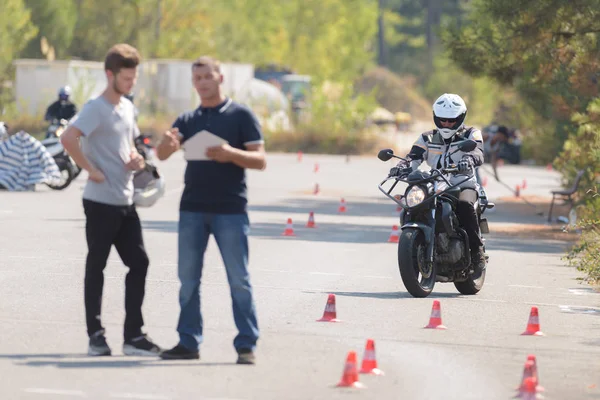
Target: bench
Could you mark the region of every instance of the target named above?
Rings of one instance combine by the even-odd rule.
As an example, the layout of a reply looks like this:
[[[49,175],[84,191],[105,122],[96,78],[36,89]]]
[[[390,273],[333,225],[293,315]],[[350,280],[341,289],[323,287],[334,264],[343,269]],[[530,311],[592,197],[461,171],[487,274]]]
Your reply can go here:
[[[572,186],[568,189],[564,190],[559,190],[551,191],[552,199],[549,211],[548,218],[548,222],[551,222],[552,212],[554,205],[555,199],[559,198],[557,199],[564,201],[563,205],[569,204],[572,208],[574,201],[572,196],[577,192],[581,180],[585,171],[583,170],[579,170],[576,176]]]

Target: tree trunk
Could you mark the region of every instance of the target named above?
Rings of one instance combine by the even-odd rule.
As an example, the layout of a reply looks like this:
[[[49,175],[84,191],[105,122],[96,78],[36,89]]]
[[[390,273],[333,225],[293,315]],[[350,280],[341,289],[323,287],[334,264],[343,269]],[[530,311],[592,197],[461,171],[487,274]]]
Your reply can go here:
[[[385,8],[385,0],[378,0],[378,65],[385,67],[387,66],[387,52],[385,38],[384,14]]]
[[[425,28],[426,32],[426,40],[428,52],[428,66],[431,71],[433,64],[433,56],[434,50],[437,44],[437,38],[435,33],[435,29],[439,26],[441,17],[441,7],[440,0],[423,0],[424,5],[426,12],[426,24]]]

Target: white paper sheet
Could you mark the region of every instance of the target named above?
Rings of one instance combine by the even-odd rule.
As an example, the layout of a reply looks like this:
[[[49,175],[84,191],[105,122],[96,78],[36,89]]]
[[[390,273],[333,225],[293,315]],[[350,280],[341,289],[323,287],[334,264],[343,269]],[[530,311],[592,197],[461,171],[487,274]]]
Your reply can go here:
[[[229,142],[213,134],[206,130],[202,130],[194,135],[184,143],[183,147],[184,149],[184,158],[189,161],[206,160],[211,160],[206,155],[206,150],[210,147],[219,146]]]

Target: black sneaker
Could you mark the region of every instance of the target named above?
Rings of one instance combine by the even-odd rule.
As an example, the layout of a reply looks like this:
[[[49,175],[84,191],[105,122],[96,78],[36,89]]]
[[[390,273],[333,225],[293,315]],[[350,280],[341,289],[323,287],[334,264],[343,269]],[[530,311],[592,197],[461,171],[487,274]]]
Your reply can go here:
[[[169,350],[164,351],[160,353],[160,358],[167,360],[190,359],[200,359],[199,352],[191,350],[179,344],[173,348]]]
[[[158,356],[161,351],[160,347],[153,343],[149,337],[145,334],[125,341],[123,345],[123,354],[130,356]]]
[[[251,365],[255,364],[255,356],[252,350],[250,349],[239,349],[238,352],[237,350],[238,354],[237,364],[242,364]]]
[[[107,343],[105,336],[104,337],[105,330],[100,330],[96,332],[89,338],[88,355],[93,356],[111,356],[111,350]]]

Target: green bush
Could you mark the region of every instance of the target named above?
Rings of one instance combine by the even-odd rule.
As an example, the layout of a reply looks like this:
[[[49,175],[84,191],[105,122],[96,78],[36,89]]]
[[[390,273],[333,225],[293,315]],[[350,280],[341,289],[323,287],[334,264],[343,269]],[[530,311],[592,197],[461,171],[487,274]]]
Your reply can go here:
[[[582,169],[586,171],[583,176],[579,186],[577,204],[576,208],[578,221],[573,228],[582,231],[578,244],[572,248],[566,257],[569,263],[587,274],[586,279],[592,282],[600,281],[600,221],[600,197],[596,185],[600,176],[600,97],[588,105],[586,113],[578,113],[573,116],[573,122],[579,126],[578,130],[565,142],[563,150],[556,162],[563,175],[565,183],[572,182],[577,171]]]
[[[374,93],[376,101],[383,107],[392,112],[405,112],[410,113],[413,119],[427,119],[431,118],[431,105],[432,101],[424,98],[419,92],[415,78],[408,76],[400,76],[387,69],[380,67],[371,68],[357,80],[355,85],[356,89],[359,93]]]
[[[579,128],[564,143],[563,149],[556,161],[557,168],[563,173],[564,183],[567,184],[571,183],[579,170],[586,170],[579,187],[579,198],[582,199],[583,204],[592,203],[596,201],[585,194],[594,186],[600,174],[600,98],[597,98],[587,106],[587,113],[578,113],[573,116],[573,121]]]
[[[291,132],[281,131],[270,132],[265,130],[265,145],[268,151],[281,151],[290,152],[301,151],[311,153],[344,154],[358,154],[371,153],[383,147],[391,146],[381,134],[376,126],[368,126],[368,118],[378,105],[374,93],[355,93],[352,85],[348,83],[338,83],[324,82],[313,87],[309,96],[310,107],[299,120]]]
[[[571,266],[575,266],[579,270],[586,273],[586,281],[593,283],[600,283],[600,221],[600,197],[595,189],[591,196],[587,199],[585,208],[582,208],[583,213],[583,217],[573,228],[582,232],[578,242],[569,252],[565,258]]]

